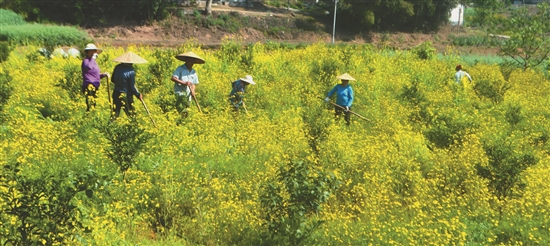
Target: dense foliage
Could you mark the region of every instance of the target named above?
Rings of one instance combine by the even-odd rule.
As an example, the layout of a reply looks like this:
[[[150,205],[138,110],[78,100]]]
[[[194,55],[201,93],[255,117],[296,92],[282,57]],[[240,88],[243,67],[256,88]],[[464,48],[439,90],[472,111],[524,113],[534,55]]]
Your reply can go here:
[[[26,23],[23,17],[10,10],[2,9],[0,7],[0,25],[3,29],[4,26],[11,25],[22,25],[26,24]]]
[[[134,20],[141,22],[148,22],[165,19],[178,1],[166,0],[140,0],[120,1],[98,0],[55,0],[47,1],[15,0],[13,1],[0,1],[0,8],[7,8],[23,15],[30,21],[51,21],[76,24],[84,26],[89,25],[105,24],[111,19]],[[387,30],[418,31],[428,31],[437,30],[442,24],[447,23],[450,10],[456,6],[458,0],[425,0],[421,1],[407,0],[359,1],[340,0],[338,4],[338,23],[343,28],[352,27],[360,31],[376,29]],[[303,0],[296,1],[276,0],[274,1],[265,1],[265,4],[280,7],[289,5],[294,8],[303,8]],[[334,1],[320,1],[319,5],[310,10],[321,9],[333,12]],[[61,16],[57,13],[65,13]]]
[[[21,16],[14,13],[13,11],[9,10],[0,9],[0,15],[7,15],[0,18],[0,41],[3,41],[0,47],[0,61],[3,61],[7,57],[5,49],[9,47],[4,44],[15,45],[40,45],[46,47],[51,51],[53,47],[77,44],[81,44],[83,45],[91,40],[86,32],[75,27],[26,23]]]
[[[448,22],[450,10],[456,6],[458,2],[457,0],[400,0],[368,1],[340,0],[338,5],[341,10],[339,13],[344,23],[360,23],[363,25],[354,25],[352,26],[372,28],[380,30],[421,31],[429,31],[438,30],[441,25]]]
[[[550,6],[546,3],[537,4],[537,9],[535,14],[530,13],[529,8],[522,7],[512,11],[510,16],[497,24],[494,29],[499,33],[509,35],[509,38],[503,41],[502,45],[500,45],[500,53],[513,59],[524,68],[533,67],[543,63],[550,57]]]
[[[172,5],[176,1],[168,0],[135,0],[123,1],[101,0],[56,0],[44,1],[22,0],[14,0],[10,1],[0,1],[0,8],[10,9],[22,15],[29,21],[54,21],[64,23],[69,23],[82,25],[95,24],[103,24],[112,16],[121,17],[127,20],[150,21],[164,18],[168,15],[167,8]]]
[[[48,59],[36,55],[38,46],[17,47],[0,67],[3,80],[10,80],[11,96],[3,103],[5,117],[0,129],[0,244],[129,245],[388,245],[550,245],[550,200],[546,197],[550,192],[550,127],[550,80],[539,71],[482,63],[463,65],[475,81],[454,84],[454,66],[463,60],[451,51],[441,57],[427,43],[410,51],[378,51],[369,46],[333,46],[318,44],[296,48],[273,43],[251,45],[245,48],[227,41],[219,50],[205,50],[191,43],[172,49],[133,46],[126,49],[106,47],[97,60],[102,71],[112,72],[116,63],[110,61],[128,49],[149,60],[147,64],[136,65],[137,83],[158,127],[154,127],[140,104],[136,118],[122,117],[111,123],[105,81],[100,88],[96,109],[86,114],[84,98],[78,95],[80,59],[55,57]],[[170,76],[180,63],[174,56],[191,49],[207,61],[195,67],[201,83],[197,86],[197,98],[204,114],[193,107],[185,120],[175,111]],[[338,81],[334,78],[345,71],[358,80],[351,83],[355,92],[354,111],[366,117],[369,121],[353,118],[350,127],[333,118],[333,108],[320,100]],[[245,99],[248,113],[230,111],[227,100],[231,81],[250,73],[258,84],[249,86]]]
[[[90,40],[86,32],[73,27],[63,26],[51,26],[39,24],[25,24],[27,25],[9,26],[4,26],[0,31],[0,40],[7,41],[11,44],[16,45],[30,45],[28,44],[42,45],[49,47],[62,46],[74,44],[84,44]]]

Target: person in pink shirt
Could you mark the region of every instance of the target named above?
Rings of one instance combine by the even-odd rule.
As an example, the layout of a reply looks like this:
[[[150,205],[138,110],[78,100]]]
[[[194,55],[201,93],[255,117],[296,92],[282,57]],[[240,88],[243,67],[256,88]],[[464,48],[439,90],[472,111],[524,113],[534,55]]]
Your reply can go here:
[[[81,69],[82,70],[83,82],[81,88],[82,94],[83,92],[86,98],[87,110],[89,112],[91,108],[95,108],[95,98],[97,98],[97,91],[100,85],[100,79],[110,75],[107,73],[101,73],[98,65],[96,61],[97,55],[103,51],[98,48],[93,44],[87,44],[84,50],[85,56],[82,62]]]

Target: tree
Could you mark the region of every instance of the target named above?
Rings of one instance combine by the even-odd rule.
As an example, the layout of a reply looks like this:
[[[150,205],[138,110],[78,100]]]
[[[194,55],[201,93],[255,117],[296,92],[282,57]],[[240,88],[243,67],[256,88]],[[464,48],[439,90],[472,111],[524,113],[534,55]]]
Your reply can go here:
[[[539,65],[549,58],[550,50],[550,6],[545,3],[537,4],[537,14],[529,14],[529,10],[525,7],[521,7],[511,13],[510,18],[504,19],[500,25],[495,28],[499,33],[508,34],[510,37],[500,44],[500,55],[510,57],[525,69]]]
[[[206,6],[205,10],[207,15],[212,15],[212,0],[206,0]]]
[[[473,15],[472,24],[479,26],[483,26],[492,20],[494,15],[498,10],[502,8],[503,4],[500,0],[473,0],[472,2],[474,6],[475,10]]]
[[[437,30],[443,24],[447,22],[451,9],[456,6],[459,0],[381,0],[367,1],[341,0],[338,7],[341,12],[342,25],[353,26],[362,28],[366,27],[371,28],[410,31],[424,31]],[[399,18],[394,17],[399,16]],[[360,25],[355,24],[360,23]]]

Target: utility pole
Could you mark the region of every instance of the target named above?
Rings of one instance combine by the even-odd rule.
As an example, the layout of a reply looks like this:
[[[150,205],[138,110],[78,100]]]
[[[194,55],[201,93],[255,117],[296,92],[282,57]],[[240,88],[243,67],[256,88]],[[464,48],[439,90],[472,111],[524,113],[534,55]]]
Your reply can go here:
[[[334,0],[335,4],[334,9],[334,15],[333,28],[332,41],[333,45],[335,41],[335,30],[336,18],[337,6],[338,0]]]

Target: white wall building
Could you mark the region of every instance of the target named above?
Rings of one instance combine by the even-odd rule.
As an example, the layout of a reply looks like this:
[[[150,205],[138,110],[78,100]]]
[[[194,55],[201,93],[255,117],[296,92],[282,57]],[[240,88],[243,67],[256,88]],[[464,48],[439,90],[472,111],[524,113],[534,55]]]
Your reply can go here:
[[[462,26],[464,22],[464,13],[466,9],[466,6],[460,4],[451,10],[451,14],[449,20],[452,26],[456,26],[458,25]]]

